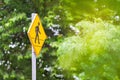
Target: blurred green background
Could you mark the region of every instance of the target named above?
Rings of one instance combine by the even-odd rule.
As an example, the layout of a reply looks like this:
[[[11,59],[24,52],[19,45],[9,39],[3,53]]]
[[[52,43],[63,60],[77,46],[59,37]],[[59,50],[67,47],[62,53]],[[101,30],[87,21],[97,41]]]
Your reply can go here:
[[[31,74],[31,45],[27,35],[27,32],[31,22],[31,13],[38,13],[42,21],[43,26],[48,37],[44,45],[40,54],[37,58],[37,80],[94,80],[120,80],[120,0],[0,0],[0,80],[31,80],[32,75]]]

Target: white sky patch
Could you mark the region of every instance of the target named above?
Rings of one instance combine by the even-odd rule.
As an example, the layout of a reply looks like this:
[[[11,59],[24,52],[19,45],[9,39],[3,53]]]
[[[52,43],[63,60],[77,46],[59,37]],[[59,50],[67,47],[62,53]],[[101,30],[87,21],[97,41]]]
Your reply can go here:
[[[59,19],[60,17],[60,15],[57,15],[53,18],[55,19]]]
[[[54,31],[54,36],[56,36],[60,34],[58,33],[62,30],[58,28],[61,26],[58,24],[54,24],[50,27],[49,28],[53,33]]]
[[[8,54],[10,54],[10,51],[7,51]]]
[[[79,34],[80,31],[76,28],[74,26],[70,25],[70,29],[74,31],[76,33],[74,34]]]
[[[23,32],[27,31],[26,30],[25,26],[24,28],[23,26]]]
[[[4,27],[2,26],[0,26],[0,29]]]
[[[61,78],[65,77],[61,74],[57,74],[54,76]]]
[[[1,21],[3,19],[1,18],[0,18]]]
[[[0,67],[2,65],[2,61],[0,61]]]
[[[49,72],[53,70],[52,69],[51,67],[47,67],[47,66],[43,69]]]
[[[94,0],[94,2],[97,2],[97,0]]]
[[[19,44],[17,43],[13,44],[12,41],[9,45],[10,48],[14,48]]]
[[[16,11],[16,8],[13,10]]]
[[[10,44],[9,47],[14,48],[17,46],[14,44]]]
[[[80,79],[76,76],[75,75],[73,76],[74,80],[82,80]]]
[[[118,21],[120,20],[120,17],[119,16],[115,16],[115,20]]]
[[[97,8],[95,8],[95,11],[99,11],[99,9]]]

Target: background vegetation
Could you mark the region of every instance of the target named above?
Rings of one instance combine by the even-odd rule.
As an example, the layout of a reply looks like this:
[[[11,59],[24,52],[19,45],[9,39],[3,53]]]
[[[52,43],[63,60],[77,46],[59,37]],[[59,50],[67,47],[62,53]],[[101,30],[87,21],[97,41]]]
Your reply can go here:
[[[37,80],[80,80],[120,80],[120,42],[120,5],[120,0],[0,0],[0,80],[31,80],[31,45],[28,38],[27,33],[31,20],[31,13],[38,13],[41,19],[48,38],[45,43],[39,57],[37,57]]]

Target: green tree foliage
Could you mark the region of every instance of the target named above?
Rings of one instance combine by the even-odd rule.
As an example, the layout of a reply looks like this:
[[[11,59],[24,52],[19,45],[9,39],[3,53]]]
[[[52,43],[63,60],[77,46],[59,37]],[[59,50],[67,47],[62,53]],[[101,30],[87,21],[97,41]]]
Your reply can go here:
[[[7,0],[3,0],[3,6],[1,6],[0,11],[0,19],[1,17],[0,24],[0,28],[1,26],[0,33],[0,45],[1,43],[0,50],[0,79],[3,80],[8,80],[18,79],[23,80],[29,76],[31,75],[30,72],[25,76],[27,77],[23,76],[28,72],[25,71],[31,70],[29,66],[28,68],[21,65],[23,65],[28,66],[26,65],[30,65],[30,54],[28,57],[28,54],[24,54],[27,52],[28,46],[27,44],[29,43],[27,39],[28,39],[26,34],[27,26],[29,25],[28,22],[31,21],[27,19],[27,15],[29,14],[24,13],[25,10],[29,10],[25,8],[24,9],[19,6],[22,6],[22,4],[23,3],[27,3],[23,6],[28,5],[30,5],[30,3],[28,3],[25,1],[15,1]],[[18,3],[20,4],[17,4]]]
[[[120,48],[119,50],[120,44],[120,37],[119,39],[120,34],[120,30],[119,26],[114,25],[110,23],[100,20],[96,22],[96,19],[95,22],[93,22],[84,20],[76,24],[76,29],[77,27],[80,31],[79,35],[67,37],[60,45],[58,50],[58,54],[59,58],[58,59],[61,66],[62,67],[66,70],[70,71],[71,76],[76,76],[83,80],[89,79],[92,80],[98,80],[102,79],[103,80],[115,80],[119,79],[120,75],[119,73],[120,67],[119,69],[120,63],[119,64],[120,58],[120,54],[119,56]]]
[[[35,12],[39,14],[40,17],[48,37],[48,39],[46,40],[40,55],[37,59],[37,80],[88,80],[120,80],[120,54],[119,56],[120,48],[119,50],[120,44],[120,15],[120,0],[0,0],[0,80],[31,80],[31,46],[29,40],[27,36],[27,31],[31,21],[31,13]]]
[[[99,18],[99,17],[103,19],[104,20],[110,20],[112,19],[113,21],[113,17],[116,15],[120,15],[120,11],[119,13],[120,9],[119,10],[120,4],[119,6],[120,2],[119,0],[78,0],[80,1],[76,0],[63,0],[63,5],[65,8],[65,9],[69,11],[69,12],[72,16],[74,20],[74,22],[77,22],[86,18],[86,17],[90,19],[90,20],[95,17]]]
[[[55,1],[51,0],[45,0],[47,1],[41,0],[2,0],[0,6],[0,49],[0,80],[31,80],[31,46],[29,40],[27,36],[27,31],[31,21],[31,13],[36,12],[40,15],[43,25],[47,34],[49,38],[50,39],[46,41],[44,48],[41,53],[43,54],[37,58],[37,80],[43,79],[44,80],[49,80],[47,79],[53,80],[60,79],[64,77],[58,76],[62,74],[60,69],[57,67],[55,67],[55,60],[57,59],[55,54],[56,48],[53,47],[49,44],[52,42],[56,41],[59,34],[59,32],[58,30],[58,34],[55,35],[55,31],[60,29],[59,25],[62,25],[61,23],[59,24],[60,20],[62,20],[63,19],[58,20],[59,17],[60,19],[59,15],[63,15],[63,13],[58,11],[60,10],[60,5],[58,0]],[[58,19],[57,17],[58,15]]]
[[[58,48],[57,52],[59,65],[64,69],[66,78],[69,80],[115,80],[119,80],[120,78],[119,70],[120,70],[119,66],[120,66],[119,61],[120,63],[120,55],[119,57],[120,48],[119,50],[120,44],[120,37],[119,39],[120,33],[120,27],[119,11],[120,11],[118,7],[120,2],[119,1],[119,0],[75,0],[64,0],[63,3],[67,13],[69,13],[72,18],[70,26],[68,26],[71,30],[71,34],[69,35],[57,46]]]

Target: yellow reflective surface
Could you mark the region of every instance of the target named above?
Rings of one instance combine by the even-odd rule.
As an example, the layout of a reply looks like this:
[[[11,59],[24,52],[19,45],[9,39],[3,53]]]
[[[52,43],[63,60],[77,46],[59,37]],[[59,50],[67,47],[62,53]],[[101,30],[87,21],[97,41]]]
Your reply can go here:
[[[37,57],[40,53],[40,52],[45,40],[47,37],[46,35],[43,27],[39,17],[36,13],[34,17],[34,18],[29,28],[28,32],[28,36],[33,47],[36,54]]]

